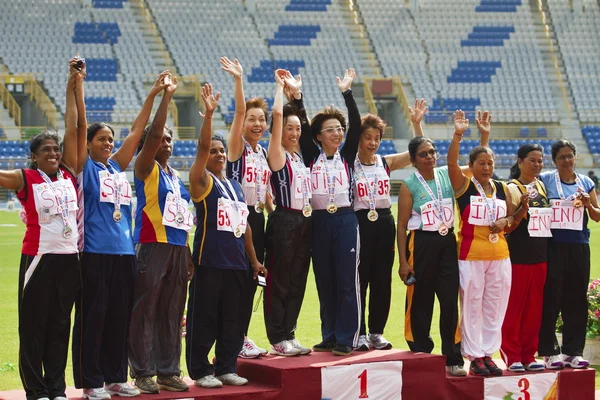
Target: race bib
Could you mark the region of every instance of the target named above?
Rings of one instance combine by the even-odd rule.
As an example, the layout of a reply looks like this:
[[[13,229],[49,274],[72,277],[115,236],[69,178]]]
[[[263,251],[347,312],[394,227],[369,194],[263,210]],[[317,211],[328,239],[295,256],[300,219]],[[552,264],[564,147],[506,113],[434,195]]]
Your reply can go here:
[[[358,197],[363,201],[368,203],[369,201],[367,186],[368,184],[371,191],[375,190],[375,200],[384,200],[388,198],[390,194],[390,180],[388,176],[384,176],[386,177],[380,176],[377,184],[377,188],[374,188],[375,182],[374,177],[369,177],[373,179],[369,182],[364,179],[357,180],[356,184]]]
[[[443,220],[439,214],[439,210],[434,201],[430,201],[424,204],[420,207],[421,213],[422,230],[427,231],[439,231],[437,230],[442,221],[446,226],[450,228],[454,227],[454,205],[451,199],[443,199],[442,204]]]
[[[492,201],[491,199],[478,196],[470,196],[470,207],[468,223],[478,226],[490,226],[494,221],[490,221],[489,212],[486,206],[486,201]],[[505,217],[507,214],[507,208],[505,200],[495,199],[494,201],[496,205],[496,216],[495,220]]]
[[[303,190],[306,189],[307,191],[307,197],[308,199],[312,198],[311,179],[310,168],[302,168],[302,172],[298,174],[298,171],[295,171],[294,178],[294,198],[302,200],[304,199],[303,194]],[[303,180],[305,185],[303,187]]]
[[[116,203],[115,194],[115,187],[116,183],[113,175],[108,170],[99,170],[100,184],[100,197],[99,201],[101,202]],[[122,205],[130,205],[132,196],[131,187],[129,183],[125,172],[117,173],[120,193],[120,199],[119,203]]]
[[[237,202],[226,198],[222,197],[218,199],[217,218],[217,230],[221,231],[234,232],[238,227],[242,233],[245,233],[247,224],[248,210],[247,205],[243,202]],[[233,206],[236,202],[237,209]]]
[[[173,193],[169,192],[166,198],[162,221],[163,225],[183,230],[189,232],[194,225],[194,217],[190,211],[187,203],[184,199],[180,199],[177,203],[176,197]]]
[[[76,193],[75,189],[71,181],[65,179],[62,179],[52,182],[52,189],[47,182],[32,185],[36,209],[38,210],[42,209],[44,214],[47,216],[55,215],[60,213],[57,197],[63,199],[66,192],[67,198],[67,206],[69,211],[75,211],[78,209]],[[53,192],[53,188],[57,193]]]
[[[260,173],[260,169],[254,164],[246,164],[243,181],[242,182],[242,187],[254,187],[256,183],[261,185],[261,187],[266,187],[269,183],[271,172],[267,166],[263,166],[262,176],[258,176]]]
[[[552,212],[552,217],[551,228],[554,229],[575,230],[579,231],[583,230],[583,224],[585,211],[585,207],[574,208],[572,201],[564,200],[555,199],[551,200]]]
[[[530,236],[533,237],[552,237],[551,228],[552,219],[553,211],[551,208],[529,208],[529,220],[527,228]]]
[[[325,169],[319,165],[315,165],[312,170],[311,173],[312,193],[318,195],[329,195],[328,190],[327,175],[326,177]],[[332,185],[335,185],[335,195],[348,193],[349,186],[347,174],[345,168],[339,168],[334,170],[330,170]]]

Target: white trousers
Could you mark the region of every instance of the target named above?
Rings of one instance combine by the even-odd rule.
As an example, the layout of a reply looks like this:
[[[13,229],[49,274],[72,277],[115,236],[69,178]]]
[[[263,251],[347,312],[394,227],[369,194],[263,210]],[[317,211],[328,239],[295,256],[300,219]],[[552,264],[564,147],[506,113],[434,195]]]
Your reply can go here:
[[[499,350],[501,343],[501,330],[509,299],[511,284],[511,260],[507,258],[502,260],[488,261],[475,261],[459,260],[461,315],[462,355],[470,360],[492,355]]]

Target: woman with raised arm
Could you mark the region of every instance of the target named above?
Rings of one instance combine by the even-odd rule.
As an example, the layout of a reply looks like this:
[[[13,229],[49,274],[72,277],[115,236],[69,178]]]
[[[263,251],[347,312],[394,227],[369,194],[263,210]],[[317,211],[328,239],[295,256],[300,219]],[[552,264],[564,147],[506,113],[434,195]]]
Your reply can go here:
[[[269,144],[267,160],[272,171],[271,184],[275,193],[274,200],[277,207],[268,217],[266,232],[266,259],[265,266],[269,272],[269,277],[264,295],[264,312],[267,335],[271,344],[271,354],[290,356],[302,354],[309,354],[311,350],[301,345],[295,337],[296,325],[301,308],[305,291],[310,261],[310,253],[312,242],[312,209],[310,203],[311,194],[310,171],[305,166],[299,150],[299,140],[302,127],[296,110],[292,104],[283,105],[285,79],[296,82],[288,71],[279,70],[274,74],[277,85],[270,128],[271,136]],[[294,93],[299,94],[300,85],[294,85]]]
[[[77,66],[78,56],[69,61],[69,74],[66,88],[65,139],[69,138],[62,155],[59,133],[53,130],[46,130],[30,139],[30,168],[11,170],[0,170],[0,187],[15,191],[25,213],[27,226],[23,242],[19,273],[18,307],[19,317],[19,372],[27,400],[66,399],[65,371],[67,359],[72,309],[80,283],[79,259],[77,245],[78,238],[76,217],[77,205],[76,183],[78,112],[76,104],[76,86],[82,86],[85,75],[85,65],[78,71]]]
[[[388,319],[391,300],[392,266],[394,262],[396,229],[394,219],[390,209],[392,203],[390,193],[390,172],[410,165],[409,152],[381,156],[377,154],[384,132],[385,124],[381,118],[372,114],[367,114],[362,119],[358,155],[354,161],[355,183],[353,187],[355,202],[354,206],[359,223],[360,239],[360,259],[359,270],[362,312],[359,338],[355,350],[366,351],[371,348],[388,350],[393,345],[382,336]],[[414,109],[409,107],[416,136],[423,136],[420,122],[428,107],[423,98],[421,101],[416,100]],[[366,336],[366,302],[367,287],[369,287],[369,337]]]
[[[454,123],[455,129],[448,153],[448,173],[460,212],[458,244],[458,262],[460,283],[462,348],[463,355],[470,360],[470,374],[479,376],[502,375],[502,371],[490,357],[499,349],[501,341],[501,328],[509,298],[511,279],[511,267],[507,243],[503,232],[514,223],[513,208],[509,192],[503,182],[493,180],[494,164],[494,155],[491,149],[481,146],[474,148],[469,155],[469,165],[472,175],[470,180],[458,165],[458,159],[461,139],[470,124],[463,111],[459,110],[454,113]]]
[[[96,123],[89,126],[87,132],[87,148],[90,156],[79,162],[83,169],[82,175],[84,215],[84,243],[81,266],[82,272],[82,290],[77,302],[73,335],[73,366],[75,386],[83,389],[83,397],[91,399],[108,399],[112,394],[128,397],[139,395],[141,391],[127,383],[127,346],[133,299],[134,281],[137,273],[132,235],[131,188],[124,171],[132,160],[149,118],[156,95],[171,85],[169,72],[165,71],[158,76],[142,108],[121,148],[113,154],[114,140],[114,129],[105,123]]]
[[[135,282],[133,308],[130,327],[130,336],[136,340],[129,340],[129,366],[137,388],[143,393],[158,393],[160,389],[171,391],[185,391],[189,389],[180,376],[181,339],[180,330],[185,304],[188,276],[188,270],[193,273],[190,251],[188,245],[188,232],[192,229],[194,218],[188,207],[190,196],[178,173],[168,164],[173,148],[173,131],[165,126],[169,104],[176,89],[177,81],[173,77],[173,84],[167,87],[151,125],[146,128],[138,146],[138,154],[135,161],[134,180],[138,199],[134,235],[138,272]]]
[[[235,374],[239,347],[243,334],[239,321],[239,310],[243,303],[242,292],[249,279],[256,279],[259,273],[266,275],[267,271],[258,260],[252,242],[252,230],[247,220],[249,213],[241,186],[236,180],[225,178],[225,166],[227,157],[224,140],[220,137],[211,137],[213,113],[218,104],[220,93],[213,95],[212,85],[207,84],[203,87],[202,98],[207,108],[198,143],[196,158],[189,171],[190,191],[196,210],[198,223],[194,240],[192,257],[195,268],[194,277],[190,283],[187,318],[186,349],[187,370],[197,386],[208,388],[220,387],[225,384],[238,386],[246,384],[248,380]],[[215,365],[208,362],[208,355],[216,340]],[[252,278],[247,277],[247,256],[250,260],[254,272]]]
[[[590,253],[588,220],[600,221],[600,210],[594,183],[589,177],[575,172],[576,148],[571,141],[565,139],[554,142],[551,151],[556,170],[540,174],[540,178],[545,185],[553,213],[552,226],[552,236],[549,245],[546,283],[544,287],[544,299],[540,332],[538,354],[544,357],[546,369],[559,369],[565,366],[578,369],[587,367],[590,363],[582,357],[585,344],[588,310],[587,297],[590,275]],[[560,312],[563,322],[563,334],[562,347],[557,343],[555,332],[557,319]]]
[[[358,279],[358,269],[360,245],[358,231],[358,223],[354,209],[354,201],[352,189],[354,178],[354,162],[357,154],[361,123],[359,111],[352,94],[351,85],[355,77],[355,70],[351,68],[346,70],[343,80],[337,77],[337,84],[343,95],[348,109],[349,120],[348,133],[344,146],[340,147],[346,130],[346,119],[341,110],[328,105],[311,120],[311,136],[306,132],[301,133],[300,144],[305,164],[311,169],[313,222],[312,258],[320,305],[322,342],[313,346],[313,351],[332,351],[337,355],[349,355],[357,344],[360,322],[360,295]]]
[[[449,374],[456,376],[465,376],[464,363],[461,353],[460,335],[458,335],[458,307],[459,275],[454,228],[454,194],[448,173],[448,167],[436,167],[438,153],[432,140],[422,137],[417,137],[412,139],[408,146],[411,162],[416,169],[415,173],[408,177],[400,189],[398,204],[398,226],[399,276],[407,286],[405,313],[405,338],[411,351],[431,353],[435,347],[430,335],[435,297],[437,295],[440,307],[440,334],[442,342],[442,354],[446,356],[446,369]],[[491,114],[478,112],[477,125],[481,134],[480,145],[487,145],[490,131]],[[463,173],[470,174],[468,167],[461,167]]]
[[[227,140],[228,154],[227,177],[236,181],[241,184],[249,211],[248,222],[252,229],[255,251],[259,261],[263,264],[265,255],[265,224],[264,209],[269,213],[273,210],[271,198],[268,192],[271,173],[267,160],[267,152],[258,142],[263,136],[267,127],[267,102],[262,98],[253,98],[245,101],[243,89],[243,69],[237,58],[232,62],[226,57],[222,57],[220,61],[222,69],[234,77],[235,114]],[[238,355],[242,358],[254,358],[267,354],[267,350],[256,345],[253,340],[248,337],[248,331],[252,314],[255,293],[257,288],[257,281],[253,279],[247,279],[248,287],[244,288],[243,298],[240,318],[245,336]],[[249,277],[253,274],[250,264],[248,269]]]
[[[552,236],[550,228],[552,213],[544,184],[537,179],[543,167],[543,148],[537,144],[525,144],[519,148],[516,162],[510,169],[510,180],[507,184],[514,207],[518,207],[513,225],[507,229],[507,238],[512,266],[512,280],[508,305],[502,328],[501,355],[510,372],[540,371],[544,369],[544,364],[536,361],[535,356],[538,346],[538,338],[542,317],[542,308],[548,256],[548,238]]]

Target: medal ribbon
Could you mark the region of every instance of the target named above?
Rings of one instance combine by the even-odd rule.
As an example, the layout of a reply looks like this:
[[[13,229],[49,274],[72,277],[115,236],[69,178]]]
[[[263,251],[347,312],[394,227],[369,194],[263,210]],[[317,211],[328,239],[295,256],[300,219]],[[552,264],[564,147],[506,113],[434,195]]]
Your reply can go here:
[[[262,162],[258,163],[257,160],[256,155],[249,143],[245,141],[245,147],[252,164],[255,166],[255,171],[254,182],[256,193],[257,199],[257,203],[261,202],[264,204],[266,200],[266,191],[264,197],[262,194],[262,184],[264,172],[264,165],[263,161],[266,162],[262,148],[261,144],[257,144],[257,153],[259,154],[258,159]]]
[[[496,199],[496,190],[495,185],[492,184],[493,191],[492,198],[488,199],[483,188],[479,182],[472,176],[471,180],[476,187],[480,195],[485,201],[485,205],[488,211],[488,221],[490,222],[490,226],[495,222],[497,213],[497,205],[495,201]],[[492,204],[490,206],[490,199]]]
[[[438,227],[438,229],[441,224],[445,224],[445,218],[442,206],[443,196],[441,187],[437,173],[436,173],[434,169],[434,178],[436,187],[437,195],[437,199],[433,192],[428,184],[421,174],[416,170],[415,174],[417,178],[433,202],[440,216],[441,221]]]
[[[318,160],[323,166],[325,174],[327,187],[329,198],[329,204],[335,204],[335,190],[336,184],[335,179],[332,179],[327,163],[327,157],[322,149]],[[337,164],[341,161],[341,157],[337,149],[333,157],[333,165],[337,167]]]
[[[114,199],[114,210],[119,212],[120,208],[120,181],[119,174],[110,164],[106,165],[102,163],[94,161],[98,165],[102,167],[102,168],[110,173],[113,179],[115,188]]]
[[[64,194],[62,197],[58,195],[56,188],[52,184],[52,182],[48,175],[42,170],[38,169],[38,172],[42,178],[48,185],[53,193],[59,207],[59,211],[62,217],[64,226],[69,227],[70,225],[68,219],[69,212],[68,209],[68,198],[67,191],[68,190],[64,189]],[[61,169],[58,168],[57,176],[59,181],[64,179]]]
[[[367,182],[367,195],[369,199],[369,207],[370,211],[374,211],[376,208],[376,204],[375,193],[377,189],[379,182],[379,174],[377,173],[378,169],[383,166],[379,155],[376,155],[375,172],[375,177],[373,183],[373,190],[371,190],[371,184],[362,164],[360,161],[358,155],[355,159],[355,171],[358,171],[357,181],[363,179]]]
[[[288,159],[292,167],[293,173],[297,175],[301,178],[301,187],[302,193],[303,207],[309,206],[308,188],[304,166],[301,156],[297,161],[295,154],[291,156],[289,152],[285,151],[287,159]]]
[[[167,171],[168,169],[167,178],[168,182],[171,184],[175,198],[176,206],[177,213],[179,213],[180,207],[179,201],[181,197],[181,193],[179,184],[179,180],[175,173],[175,172],[167,163]]]
[[[558,170],[555,170],[554,174],[555,178],[556,186],[559,197],[563,200],[574,200],[575,196],[574,194],[566,198],[563,191]],[[583,192],[584,188],[582,183],[578,175],[576,173],[575,175],[575,181],[579,189]]]

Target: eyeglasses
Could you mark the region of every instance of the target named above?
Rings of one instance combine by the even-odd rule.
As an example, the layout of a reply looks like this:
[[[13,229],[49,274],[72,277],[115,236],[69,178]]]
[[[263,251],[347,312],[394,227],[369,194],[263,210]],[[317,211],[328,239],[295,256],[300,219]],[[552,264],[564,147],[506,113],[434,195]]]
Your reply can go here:
[[[324,132],[328,134],[341,133],[345,132],[344,131],[344,127],[342,126],[339,126],[335,127],[331,127],[323,129],[319,132],[323,133]]]
[[[568,160],[573,160],[575,157],[575,155],[571,153],[569,154],[568,154],[557,157],[557,160],[563,161]]]
[[[438,153],[439,152],[435,149],[431,149],[431,150],[418,153],[417,156],[421,158],[426,158],[429,156],[433,157],[433,158],[437,157]]]

